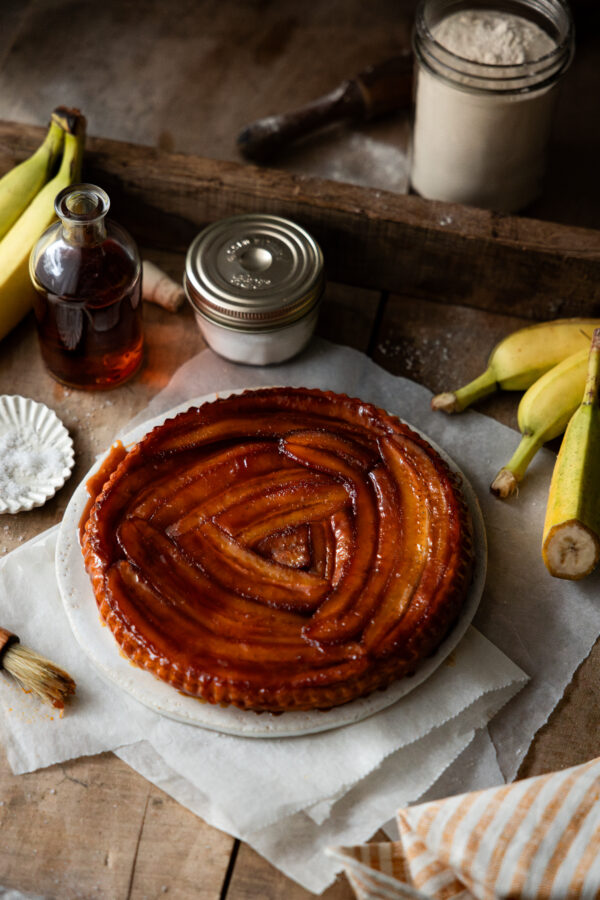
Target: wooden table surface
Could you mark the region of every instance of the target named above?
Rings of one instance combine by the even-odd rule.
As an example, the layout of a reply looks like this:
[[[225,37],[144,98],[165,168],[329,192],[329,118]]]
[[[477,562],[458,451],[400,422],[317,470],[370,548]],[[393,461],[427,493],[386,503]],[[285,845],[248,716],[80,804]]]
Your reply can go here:
[[[298,104],[333,87],[342,78],[391,53],[409,32],[396,3],[378,1],[366,15],[364,4],[329,1],[301,14],[292,2],[215,3],[197,15],[194,4],[105,4],[93,10],[93,40],[81,4],[38,2],[8,5],[0,38],[0,116],[42,124],[57,102],[78,103],[88,114],[92,133],[224,159],[236,159],[231,138],[249,119]],[[78,760],[16,778],[0,751],[0,884],[52,898],[191,898],[246,900],[255,898],[298,900],[309,896],[250,849],[198,819],[111,754]],[[162,388],[180,365],[204,347],[188,307],[175,316],[147,304],[145,311],[146,350],[143,368],[131,382],[108,393],[89,393],[68,389],[52,380],[41,362],[31,315],[0,344],[0,393],[18,393],[46,403],[61,417],[74,439],[77,465],[69,483],[41,509],[0,518],[0,553],[5,553],[60,520],[70,496],[97,454],[108,446],[114,434]],[[411,377],[435,391],[464,382],[479,372],[495,342],[528,319],[512,307],[509,313],[426,299],[410,291],[401,294],[330,282],[318,328],[320,335],[363,351],[392,373]],[[599,756],[600,648],[598,644],[576,674],[546,726],[537,735],[521,767],[521,777],[561,768]],[[586,131],[586,111],[591,95],[585,92],[580,116],[568,104],[561,107],[552,157],[551,182],[536,211],[540,217],[576,225],[599,227],[598,180],[589,181],[599,131]],[[407,133],[407,120],[402,116],[352,132],[345,128],[280,161],[281,168],[370,184],[376,192]],[[183,272],[184,246],[169,250],[174,241],[147,243],[140,232],[143,253],[179,279]],[[573,70],[573,92],[588,83],[598,42],[592,32]],[[479,409],[515,427],[514,397],[489,398]],[[80,55],[56,57],[54,45],[46,33],[49,14]],[[337,900],[353,896],[341,877],[323,896]],[[107,48],[104,80],[94,66],[97,41]],[[140,68],[152,91],[130,97]],[[12,162],[10,146],[0,154],[5,169]],[[184,127],[191,108],[201,111],[201,117]],[[585,22],[595,14],[588,4],[580,4]],[[565,167],[574,156],[582,162],[577,170]],[[337,158],[344,158],[345,169],[335,170]],[[60,85],[70,96],[55,96]],[[176,70],[169,62],[180,53]]]

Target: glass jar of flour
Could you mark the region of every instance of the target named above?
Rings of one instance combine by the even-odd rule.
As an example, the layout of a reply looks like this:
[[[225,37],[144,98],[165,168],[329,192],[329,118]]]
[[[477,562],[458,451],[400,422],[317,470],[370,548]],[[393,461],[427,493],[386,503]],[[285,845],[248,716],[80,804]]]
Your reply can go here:
[[[416,91],[411,173],[412,189],[426,198],[463,203],[510,213],[525,208],[540,192],[558,82],[573,58],[574,38],[572,18],[566,3],[561,0],[423,0],[418,8],[413,39],[416,62]]]

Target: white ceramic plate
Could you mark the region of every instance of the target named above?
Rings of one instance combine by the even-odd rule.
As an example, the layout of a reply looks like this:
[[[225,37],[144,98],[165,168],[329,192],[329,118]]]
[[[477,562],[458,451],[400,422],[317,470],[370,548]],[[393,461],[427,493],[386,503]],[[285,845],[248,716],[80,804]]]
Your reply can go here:
[[[351,724],[366,718],[396,702],[428,678],[459,643],[474,616],[482,594],[485,581],[487,553],[485,529],[480,508],[473,489],[447,454],[430,441],[454,471],[462,475],[464,493],[473,518],[476,556],[472,583],[459,620],[435,654],[422,664],[415,675],[398,680],[386,689],[328,711],[290,712],[275,715],[213,705],[182,694],[150,673],[135,666],[123,656],[109,629],[102,626],[89,578],[85,570],[78,538],[78,528],[88,500],[85,483],[102,463],[102,459],[96,463],[74,493],[65,513],[58,538],[56,562],[58,582],[67,615],[75,637],[99,673],[138,701],[159,713],[179,721],[230,734],[254,738],[287,737],[315,733]],[[125,444],[136,443],[151,429],[184,410],[236,392],[225,392],[193,399],[132,430],[124,440]]]
[[[43,404],[18,395],[0,395],[0,451],[7,456],[0,477],[0,513],[16,513],[41,506],[62,487],[71,473],[74,462],[73,443],[66,428],[54,412]]]

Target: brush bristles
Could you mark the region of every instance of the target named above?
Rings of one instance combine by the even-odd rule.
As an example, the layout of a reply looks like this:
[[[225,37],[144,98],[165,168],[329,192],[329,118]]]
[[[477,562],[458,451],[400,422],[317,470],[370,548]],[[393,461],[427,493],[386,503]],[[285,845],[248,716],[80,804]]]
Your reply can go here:
[[[32,692],[45,702],[49,703],[58,709],[62,709],[68,697],[75,693],[75,683],[69,674],[51,662],[34,651],[20,644],[14,644],[6,652],[2,660],[2,666],[8,673],[14,677],[26,692]]]

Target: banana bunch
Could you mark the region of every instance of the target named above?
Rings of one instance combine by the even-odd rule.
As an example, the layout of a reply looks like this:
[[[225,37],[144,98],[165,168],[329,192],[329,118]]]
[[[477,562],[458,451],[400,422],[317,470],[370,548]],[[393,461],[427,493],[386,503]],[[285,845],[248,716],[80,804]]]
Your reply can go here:
[[[490,486],[492,491],[497,497],[506,498],[515,494],[529,464],[543,443],[562,434],[573,414],[581,402],[586,378],[588,353],[593,330],[600,326],[600,319],[584,318],[571,318],[539,323],[519,330],[508,336],[493,349],[485,371],[473,381],[458,390],[437,395],[432,400],[432,408],[450,413],[461,411],[478,399],[498,389],[525,391],[518,408],[518,422],[522,438],[510,461],[500,471]]]
[[[59,107],[52,115],[48,132],[41,146],[26,160],[11,170],[0,179],[0,340],[15,326],[31,307],[34,293],[29,274],[29,257],[32,249],[40,236],[55,219],[54,199],[61,190],[81,178],[81,167],[85,137],[85,118],[77,111]],[[61,152],[62,157],[57,173],[50,177]]]
[[[544,530],[542,556],[550,573],[559,578],[578,579],[591,572],[600,560],[600,320],[579,318],[556,320],[522,329],[510,335],[496,346],[491,355],[486,370],[476,379],[458,390],[437,395],[432,401],[432,408],[452,412],[460,411],[478,399],[498,389],[525,391],[519,403],[518,418],[521,440],[510,461],[501,469],[491,485],[492,492],[503,499],[515,494],[529,464],[544,443],[566,432],[554,470],[548,501]]]
[[[542,547],[543,559],[550,573],[556,577],[577,580],[590,573],[600,561],[600,329],[595,329],[588,360],[583,400],[570,419],[553,472],[545,519]]]
[[[518,409],[518,424],[522,436],[519,445],[510,460],[499,472],[491,485],[491,492],[504,499],[515,494],[529,464],[542,445],[563,433],[571,417],[581,402],[585,386],[589,348],[589,339],[585,348],[572,354],[549,370],[530,386],[521,399]]]

